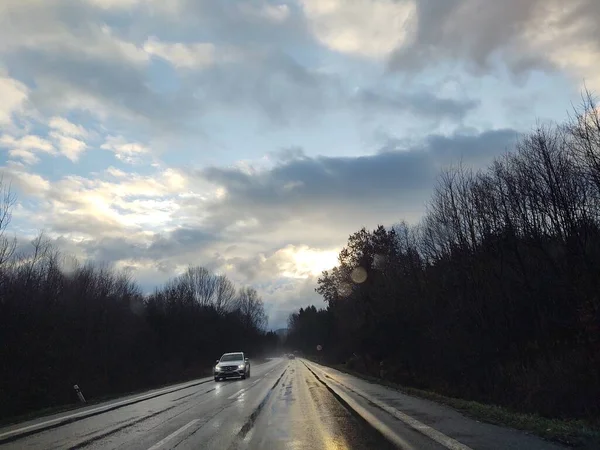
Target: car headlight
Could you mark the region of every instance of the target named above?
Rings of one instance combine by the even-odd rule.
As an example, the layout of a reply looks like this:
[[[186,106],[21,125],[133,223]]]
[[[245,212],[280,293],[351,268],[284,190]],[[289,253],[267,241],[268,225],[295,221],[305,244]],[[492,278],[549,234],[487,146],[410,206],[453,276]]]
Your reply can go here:
[[[219,367],[215,367],[215,371],[217,371],[217,372],[221,371],[221,368]]]
[[[244,369],[245,367],[245,365],[244,364],[240,364],[238,367],[238,369]]]

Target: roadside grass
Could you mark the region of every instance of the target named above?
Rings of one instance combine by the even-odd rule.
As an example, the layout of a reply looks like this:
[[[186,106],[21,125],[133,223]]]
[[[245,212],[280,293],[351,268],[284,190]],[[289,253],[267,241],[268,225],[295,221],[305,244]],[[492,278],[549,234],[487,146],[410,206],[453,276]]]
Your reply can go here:
[[[349,369],[343,365],[327,365],[330,367],[365,380],[389,387],[405,394],[429,400],[449,406],[476,420],[502,426],[507,426],[537,435],[545,439],[576,447],[594,449],[600,449],[600,421],[592,422],[576,419],[569,420],[565,419],[547,418],[534,414],[518,412],[502,406],[488,404],[446,396],[435,392],[401,385]]]
[[[99,396],[92,399],[88,398],[86,404],[78,403],[67,403],[35,410],[18,415],[0,418],[0,427],[5,427],[32,420],[65,412],[74,411],[82,408],[96,405],[102,403],[120,398],[141,394],[151,391],[158,390],[177,384],[182,384],[198,378],[208,377],[212,376],[212,367],[200,371],[199,375],[177,381],[152,386],[136,390]],[[256,365],[264,364],[273,358],[257,358],[250,361]]]
[[[22,414],[0,418],[0,426],[2,428],[28,421],[54,415],[65,412],[74,411],[124,397],[128,397],[136,395],[140,395],[148,392],[162,389],[174,385],[186,383],[195,379],[208,377],[212,375],[212,369],[201,370],[200,375],[178,381],[165,383],[130,391],[103,395],[91,399],[86,397],[86,404],[75,402],[62,404],[34,410]]]

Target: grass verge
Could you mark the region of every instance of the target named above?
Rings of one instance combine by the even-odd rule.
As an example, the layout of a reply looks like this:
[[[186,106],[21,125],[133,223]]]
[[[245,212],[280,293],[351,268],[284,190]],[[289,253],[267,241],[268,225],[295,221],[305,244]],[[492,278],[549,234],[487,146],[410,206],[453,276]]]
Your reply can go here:
[[[113,400],[138,395],[142,395],[149,392],[163,389],[180,384],[186,383],[195,379],[208,377],[212,375],[212,370],[207,369],[200,372],[199,376],[190,377],[181,381],[177,381],[165,383],[158,385],[153,385],[135,390],[111,394],[107,394],[90,399],[88,398],[86,404],[78,403],[68,403],[35,410],[18,415],[5,417],[0,419],[0,427],[4,428],[13,425],[61,413],[73,411],[107,402]]]
[[[141,394],[151,391],[163,389],[173,385],[182,384],[198,378],[210,377],[212,374],[212,367],[203,370],[192,377],[186,378],[179,381],[174,381],[158,385],[154,385],[136,390],[104,395],[88,400],[86,404],[76,403],[70,403],[58,405],[36,410],[15,416],[9,416],[4,418],[0,418],[0,427],[6,427],[31,420],[66,412],[72,411],[125,397]],[[273,358],[258,358],[251,360],[254,365],[264,364]]]
[[[389,387],[405,394],[429,400],[449,406],[474,419],[493,424],[510,427],[538,435],[542,438],[571,446],[588,449],[600,449],[600,422],[596,423],[575,419],[571,420],[547,418],[538,415],[514,411],[505,407],[445,396],[435,392],[401,385],[352,370],[342,365],[327,365],[330,367],[365,380]]]

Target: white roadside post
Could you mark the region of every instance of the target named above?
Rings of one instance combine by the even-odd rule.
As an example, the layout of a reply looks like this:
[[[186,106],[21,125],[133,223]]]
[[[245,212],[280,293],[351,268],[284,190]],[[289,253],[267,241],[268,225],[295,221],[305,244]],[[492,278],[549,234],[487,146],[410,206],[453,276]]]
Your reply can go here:
[[[76,392],[79,399],[82,403],[86,403],[85,397],[83,395],[78,385],[76,384],[73,386]]]

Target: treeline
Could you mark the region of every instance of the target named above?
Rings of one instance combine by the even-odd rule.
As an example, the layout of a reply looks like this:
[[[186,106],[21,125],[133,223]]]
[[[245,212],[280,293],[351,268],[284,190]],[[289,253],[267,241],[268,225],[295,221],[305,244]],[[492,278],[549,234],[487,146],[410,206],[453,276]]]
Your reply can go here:
[[[72,385],[78,384],[89,401],[97,400],[109,395],[124,393],[207,375],[214,362],[225,351],[243,350],[252,358],[259,358],[277,347],[277,335],[265,332],[267,320],[262,301],[253,288],[238,288],[224,275],[216,275],[201,267],[192,267],[149,296],[144,296],[133,280],[127,275],[89,264],[77,265],[65,271],[64,258],[41,236],[33,241],[32,251],[17,256],[15,243],[4,233],[14,198],[4,189],[4,214],[0,216],[0,418],[78,401]]]
[[[432,389],[444,394],[505,405],[520,410],[555,416],[597,418],[600,412],[600,114],[590,95],[568,124],[539,128],[521,140],[514,150],[493,162],[486,171],[476,172],[460,166],[442,173],[425,216],[416,227],[404,223],[390,228],[363,229],[350,236],[346,247],[339,253],[339,266],[321,275],[317,290],[326,301],[326,309],[305,308],[290,316],[288,344],[308,354],[317,354],[316,343],[323,345],[322,356],[333,363],[345,363],[355,369],[417,387]]]

